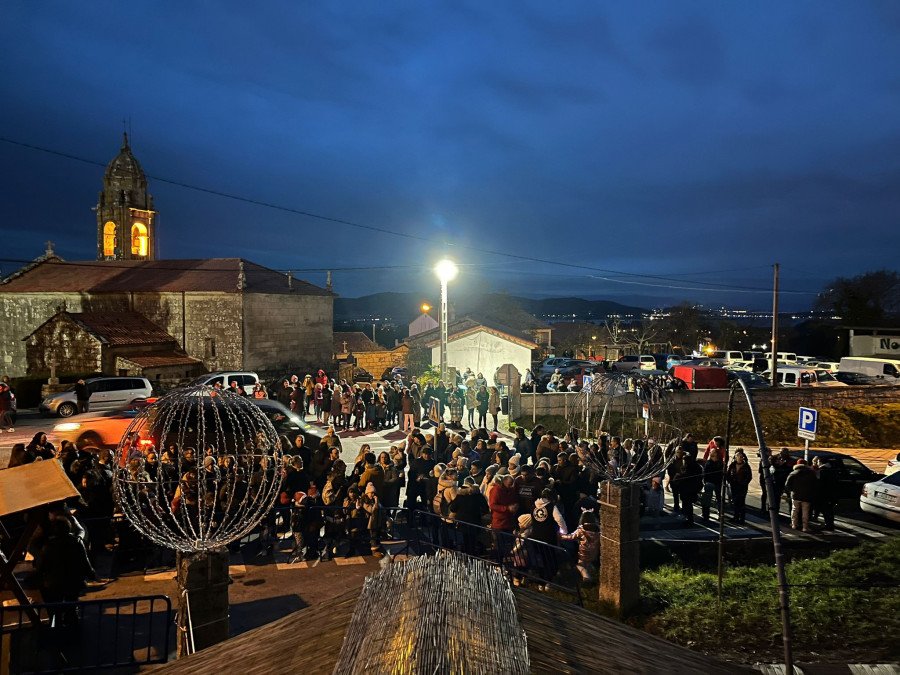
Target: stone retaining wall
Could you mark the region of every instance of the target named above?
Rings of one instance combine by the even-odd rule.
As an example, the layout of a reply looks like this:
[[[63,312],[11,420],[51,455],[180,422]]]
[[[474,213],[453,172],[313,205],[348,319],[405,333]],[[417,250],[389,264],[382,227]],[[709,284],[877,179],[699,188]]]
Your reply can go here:
[[[850,386],[852,387],[779,389],[771,390],[751,390],[758,409],[796,409],[802,406],[818,409],[841,408],[889,403],[900,403],[900,386]],[[517,394],[511,392],[510,409],[512,419],[532,416],[535,411],[537,416],[567,416],[580,397],[580,393],[565,392],[536,394],[527,393]],[[726,410],[728,405],[729,390],[725,389],[671,392],[675,402],[680,410]],[[738,392],[738,405],[743,407],[743,396]]]

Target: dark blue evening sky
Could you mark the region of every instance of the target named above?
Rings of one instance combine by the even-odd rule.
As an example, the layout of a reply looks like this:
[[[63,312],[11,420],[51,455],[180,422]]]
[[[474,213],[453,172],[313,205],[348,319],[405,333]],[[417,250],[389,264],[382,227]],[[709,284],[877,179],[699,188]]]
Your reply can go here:
[[[772,262],[782,264],[782,288],[784,307],[807,308],[828,279],[885,267],[895,269],[900,240],[900,3],[891,0],[831,2],[506,2],[462,2],[241,2],[7,2],[0,32],[4,77],[0,80],[2,137],[106,163],[119,151],[123,118],[130,118],[133,149],[147,174],[429,239],[425,241],[334,224],[150,181],[160,218],[160,254],[168,258],[241,256],[281,270],[431,264],[446,250],[466,264],[453,292],[502,288],[525,296],[580,295],[649,305],[686,299],[712,305],[766,307],[768,294],[736,291],[770,286]],[[49,237],[67,260],[95,257],[95,205],[103,169],[2,142],[2,259],[32,259]],[[396,268],[335,273],[335,289],[344,296],[437,287],[431,271]],[[492,251],[664,278],[633,277],[502,257]],[[734,285],[733,292],[702,292],[701,282]],[[323,272],[298,272],[315,283],[324,283]],[[16,264],[1,262],[4,275]]]

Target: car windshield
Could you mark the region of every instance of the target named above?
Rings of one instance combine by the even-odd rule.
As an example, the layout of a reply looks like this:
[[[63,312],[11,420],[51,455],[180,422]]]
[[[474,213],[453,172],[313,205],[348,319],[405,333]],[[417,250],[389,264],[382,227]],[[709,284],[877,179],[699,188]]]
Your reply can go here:
[[[880,481],[893,486],[900,487],[900,472],[896,472],[886,477]]]
[[[836,381],[833,375],[826,370],[822,369],[820,370],[816,370],[816,376],[819,382],[832,382]]]

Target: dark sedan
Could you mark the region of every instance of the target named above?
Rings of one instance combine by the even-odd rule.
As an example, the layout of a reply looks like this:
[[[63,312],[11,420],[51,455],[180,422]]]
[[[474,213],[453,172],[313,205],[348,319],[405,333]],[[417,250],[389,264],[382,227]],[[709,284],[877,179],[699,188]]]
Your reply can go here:
[[[873,471],[858,460],[848,455],[831,451],[810,449],[809,454],[809,463],[817,456],[828,462],[834,471],[838,488],[838,499],[847,499],[858,500],[865,484],[879,480],[884,475]],[[795,450],[789,453],[794,460],[804,458],[804,450]]]

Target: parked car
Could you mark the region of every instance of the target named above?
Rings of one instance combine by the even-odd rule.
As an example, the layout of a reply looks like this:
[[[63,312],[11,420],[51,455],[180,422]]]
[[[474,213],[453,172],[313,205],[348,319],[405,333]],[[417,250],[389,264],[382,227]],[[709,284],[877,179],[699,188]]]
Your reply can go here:
[[[557,368],[561,368],[565,367],[570,359],[563,357],[549,357],[542,362],[537,368],[533,369],[534,374],[536,379],[541,379],[545,376],[549,376],[553,374]]]
[[[657,370],[657,365],[654,356],[650,355],[623,355],[616,361],[612,363],[610,367],[611,371],[622,372],[633,370]]]
[[[732,382],[737,379],[743,380],[748,387],[749,388],[758,388],[769,387],[770,385],[769,381],[758,374],[744,370],[728,369],[728,381]]]
[[[779,366],[777,373],[778,383],[785,387],[840,387],[847,386],[842,382],[838,381],[833,375],[824,369],[810,368],[799,366]],[[768,370],[761,375],[771,382],[772,376],[772,371]]]
[[[374,381],[374,377],[371,373],[364,369],[354,365],[353,371],[353,375],[352,380],[354,383],[359,382],[363,382],[370,383]]]
[[[58,443],[64,440],[74,443],[79,449],[89,448],[114,448],[119,444],[128,427],[138,414],[140,405],[132,409],[115,411],[91,412],[71,416],[64,422],[59,423],[54,426],[51,436],[54,442]],[[143,439],[144,444],[152,444],[150,440]]]
[[[860,508],[865,512],[900,523],[900,473],[894,473],[879,480],[864,485],[859,500]]]
[[[668,354],[666,357],[666,364],[664,369],[668,370],[676,365],[679,365],[685,361],[689,360],[690,357],[684,355],[676,354]]]
[[[137,401],[152,397],[153,393],[149,379],[141,377],[100,377],[84,380],[90,395],[89,404],[92,412],[125,409]],[[66,418],[77,413],[77,400],[75,394],[75,384],[69,390],[47,396],[39,403],[39,410],[41,414],[57,415]]]
[[[894,359],[871,357],[843,357],[840,362],[840,370],[843,372],[853,372],[862,374],[871,377],[883,379],[890,381],[900,378],[900,360]]]
[[[563,382],[567,385],[573,378],[576,382],[579,390],[583,387],[584,379],[585,375],[592,375],[606,372],[600,364],[584,365],[576,364],[560,369],[560,375]],[[547,376],[541,383],[546,387],[549,382],[551,376]]]
[[[304,443],[314,449],[318,446],[325,433],[320,427],[313,426],[304,421],[300,416],[293,412],[277,401],[270,399],[249,399],[260,408],[273,425],[277,433],[288,437],[292,444],[298,435],[302,434],[304,438]]]
[[[896,457],[888,461],[884,472],[886,476],[891,475],[896,472],[900,471],[900,453],[898,453]]]
[[[863,386],[881,385],[885,384],[884,380],[858,373],[838,371],[839,372],[833,373],[833,377],[837,380],[847,385],[856,386]]]
[[[394,381],[398,375],[404,383],[408,383],[408,370],[406,367],[398,366],[386,368],[383,372],[380,379],[382,381]]]
[[[819,361],[814,360],[809,362],[805,365],[826,370],[834,375],[840,370],[840,362],[828,361],[823,360]]]
[[[810,449],[809,454],[810,463],[817,456],[827,460],[833,469],[838,489],[838,499],[858,499],[865,484],[882,479],[883,475],[873,471],[860,461],[848,455],[831,451]],[[789,452],[792,458],[797,459],[804,457],[804,450],[794,450]]]
[[[189,385],[196,385],[201,384],[212,387],[217,383],[221,384],[223,388],[228,388],[232,382],[237,382],[238,386],[243,388],[248,395],[252,395],[254,387],[259,380],[258,376],[255,372],[245,371],[236,371],[232,372],[218,371],[219,372],[209,373],[201,376],[192,381]]]
[[[732,350],[715,350],[717,351],[707,352],[709,357],[721,360],[725,362],[725,365],[729,365],[734,361],[744,360],[744,356],[742,351]]]

